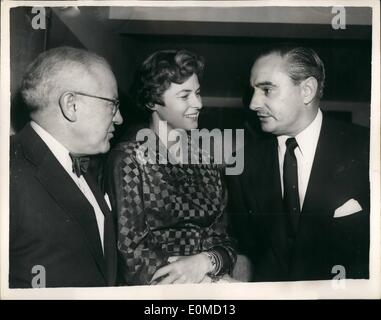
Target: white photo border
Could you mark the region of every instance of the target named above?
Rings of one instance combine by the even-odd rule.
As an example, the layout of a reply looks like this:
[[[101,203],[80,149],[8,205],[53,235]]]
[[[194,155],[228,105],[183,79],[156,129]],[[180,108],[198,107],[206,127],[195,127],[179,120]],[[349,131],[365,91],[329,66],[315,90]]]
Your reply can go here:
[[[380,209],[380,109],[380,4],[378,0],[355,0],[291,1],[276,1],[272,0],[264,1],[14,1],[4,0],[1,4],[1,83],[0,134],[1,144],[0,154],[1,190],[0,194],[1,222],[1,245],[0,250],[1,256],[0,277],[1,289],[1,299],[125,299],[129,300],[194,299],[250,300],[257,299],[337,299],[381,298],[381,243],[380,232],[381,228]],[[371,189],[371,223],[370,280],[346,280],[346,289],[334,289],[331,281],[308,281],[292,282],[208,284],[118,287],[106,288],[60,288],[38,289],[8,289],[9,225],[9,149],[10,113],[10,9],[22,6],[54,7],[67,6],[107,6],[190,7],[195,6],[204,7],[238,7],[242,6],[303,7],[307,6],[316,7],[335,6],[372,7],[372,54],[371,107],[370,175]]]

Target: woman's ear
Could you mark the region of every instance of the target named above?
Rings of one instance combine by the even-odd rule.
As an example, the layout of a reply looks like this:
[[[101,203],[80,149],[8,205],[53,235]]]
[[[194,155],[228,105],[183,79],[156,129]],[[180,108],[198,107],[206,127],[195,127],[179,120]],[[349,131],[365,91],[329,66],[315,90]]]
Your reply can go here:
[[[75,94],[71,92],[65,92],[60,96],[59,101],[59,105],[62,113],[65,118],[71,122],[75,122],[77,119],[77,110],[75,102]]]
[[[310,76],[312,77],[310,77],[306,79],[301,82],[302,96],[303,101],[305,105],[311,104],[309,103],[312,101],[313,101],[317,94],[318,87],[318,83],[316,79],[317,78]]]
[[[157,109],[157,104],[153,103],[148,103],[146,106],[146,108],[152,111],[156,111]]]

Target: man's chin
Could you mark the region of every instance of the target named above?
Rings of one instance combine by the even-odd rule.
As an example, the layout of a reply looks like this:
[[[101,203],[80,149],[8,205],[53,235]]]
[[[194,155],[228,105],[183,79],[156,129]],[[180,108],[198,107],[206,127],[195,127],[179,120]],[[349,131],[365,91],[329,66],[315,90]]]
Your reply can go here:
[[[104,150],[100,153],[104,153],[103,154],[108,152],[110,149],[110,144],[108,144],[108,146],[104,148]]]
[[[267,123],[261,122],[261,128],[263,132],[269,133],[273,133],[275,129]]]
[[[98,153],[101,154],[107,153],[110,149],[110,145],[109,141],[108,141],[104,143],[99,149]]]

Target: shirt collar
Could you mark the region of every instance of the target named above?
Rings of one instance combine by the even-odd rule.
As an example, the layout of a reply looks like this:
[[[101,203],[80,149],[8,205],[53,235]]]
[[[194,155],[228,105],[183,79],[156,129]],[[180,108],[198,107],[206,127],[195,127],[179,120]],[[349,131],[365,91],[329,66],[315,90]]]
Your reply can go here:
[[[314,120],[302,131],[298,135],[294,136],[298,144],[298,147],[301,153],[304,157],[308,157],[309,155],[313,156],[315,151],[321,128],[323,115],[319,108]],[[284,148],[286,140],[291,136],[283,135],[277,137],[279,146]]]
[[[31,120],[31,126],[45,143],[53,154],[64,168],[69,174],[72,170],[72,161],[70,157],[69,152],[65,147],[48,132],[35,122]]]

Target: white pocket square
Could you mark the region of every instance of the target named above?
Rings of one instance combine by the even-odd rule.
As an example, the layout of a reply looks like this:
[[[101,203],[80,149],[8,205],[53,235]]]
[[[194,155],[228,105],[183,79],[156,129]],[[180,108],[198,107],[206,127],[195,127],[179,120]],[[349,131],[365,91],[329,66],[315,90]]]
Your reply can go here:
[[[108,194],[106,193],[105,192],[104,198],[110,210],[112,210],[111,204],[109,198]]]
[[[354,199],[350,199],[344,204],[335,210],[334,217],[335,218],[337,218],[347,216],[353,214],[362,210],[362,208],[360,204]]]

